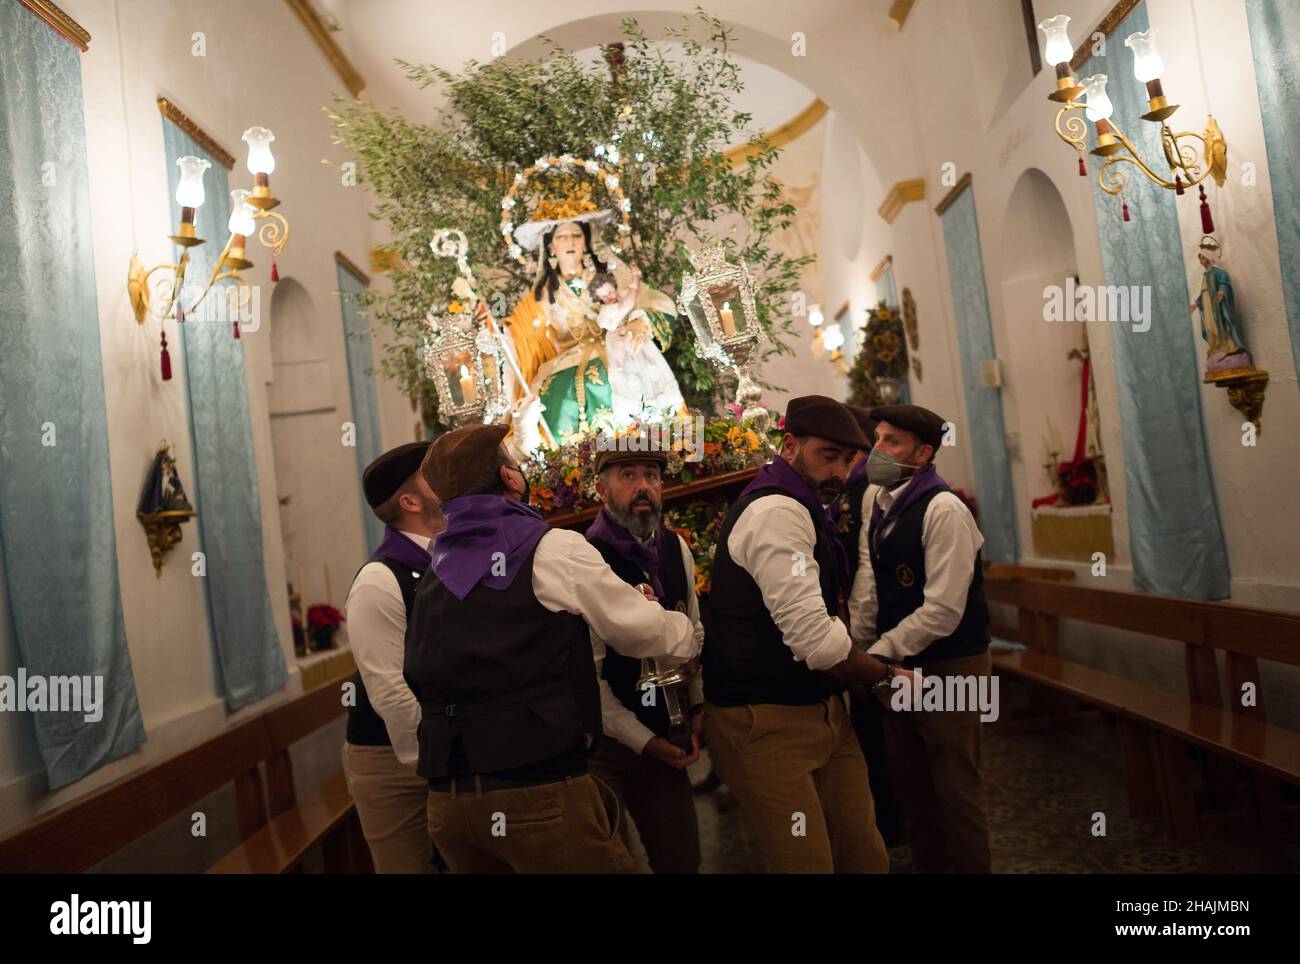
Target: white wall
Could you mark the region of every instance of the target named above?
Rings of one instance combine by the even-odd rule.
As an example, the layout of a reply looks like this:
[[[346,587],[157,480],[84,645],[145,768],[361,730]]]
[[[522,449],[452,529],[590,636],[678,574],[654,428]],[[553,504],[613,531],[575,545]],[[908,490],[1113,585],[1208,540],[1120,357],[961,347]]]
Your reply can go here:
[[[126,294],[126,271],[134,250],[148,266],[173,259],[166,165],[157,96],[169,97],[238,159],[230,186],[251,186],[240,134],[255,123],[276,131],[274,188],[292,230],[278,270],[304,284],[320,314],[320,351],[339,396],[339,420],[351,417],[333,251],[340,249],[363,265],[370,242],[367,198],[361,189],[345,187],[321,158],[335,155],[321,107],[341,84],[286,4],[249,0],[154,2],[143,0],[63,0],[62,7],[91,33],[90,49],[81,59],[88,155],[92,229],[108,423],[111,476],[122,600],[132,666],[148,740],[140,750],[55,793],[47,793],[28,717],[0,713],[0,832],[151,761],[156,761],[299,689],[287,610],[276,469],[268,413],[270,324],[243,336],[261,512],[265,572],[279,638],[292,677],[287,689],[230,717],[217,690],[203,584],[190,574],[189,556],[198,546],[192,523],[156,578],[135,508],[145,470],[160,438],[172,442],[183,483],[194,479],[183,356],[174,322],[167,323],[175,378],[163,383],[159,376],[159,322],[135,323]],[[311,600],[324,598],[322,564],[331,564],[336,605],[363,556],[359,488],[353,451],[339,448],[336,470],[312,480],[324,510],[309,524],[333,534],[307,583]],[[250,243],[251,280],[262,283],[262,310],[270,315],[269,253]],[[17,660],[11,640],[0,638],[0,673],[13,673]],[[385,419],[392,441],[406,441],[408,427]],[[206,35],[206,57],[190,55],[195,31]]]

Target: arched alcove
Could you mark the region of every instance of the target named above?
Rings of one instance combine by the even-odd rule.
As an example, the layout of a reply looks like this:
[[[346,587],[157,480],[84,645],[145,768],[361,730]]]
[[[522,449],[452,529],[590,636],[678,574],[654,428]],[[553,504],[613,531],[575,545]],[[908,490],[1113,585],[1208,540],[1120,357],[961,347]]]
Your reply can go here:
[[[1082,360],[1070,354],[1087,346],[1084,322],[1074,321],[1067,302],[1072,301],[1078,270],[1071,223],[1064,201],[1050,178],[1038,168],[1028,168],[1019,176],[1009,196],[1005,215],[1002,288],[1004,312],[997,335],[1004,364],[1004,407],[1011,431],[1019,438],[1018,459],[1013,465],[1017,490],[1026,500],[1049,495],[1055,488],[1047,466],[1053,459],[1068,462],[1073,458],[1080,417]],[[1020,506],[1022,545],[1038,545],[1035,555],[1053,540],[1035,539],[1028,506]],[[1084,451],[1098,427],[1090,423]],[[1065,305],[1064,319],[1054,313],[1056,305]]]
[[[287,580],[298,588],[305,578],[311,602],[323,597],[324,575],[314,561],[330,557],[328,529],[319,522],[337,515],[338,503],[328,490],[355,474],[353,466],[339,452],[349,453],[339,445],[339,379],[333,376],[322,348],[325,326],[337,323],[337,308],[322,318],[309,291],[293,277],[284,277],[274,285],[270,314],[272,375],[268,391],[270,421]]]

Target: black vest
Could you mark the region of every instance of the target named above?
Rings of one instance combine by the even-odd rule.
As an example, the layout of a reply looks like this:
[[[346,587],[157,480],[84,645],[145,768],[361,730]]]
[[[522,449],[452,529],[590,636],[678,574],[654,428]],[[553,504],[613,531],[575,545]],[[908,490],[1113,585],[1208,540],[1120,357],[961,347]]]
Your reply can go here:
[[[869,528],[869,548],[878,602],[876,631],[878,636],[892,629],[923,605],[926,580],[925,559],[922,536],[925,511],[932,499],[949,488],[943,486],[927,492],[906,508],[896,520],[886,536],[876,544],[874,525]],[[904,660],[904,667],[924,666],[928,661],[978,654],[986,650],[989,644],[989,611],[983,595],[981,556],[977,553],[972,581],[968,590],[962,619],[951,635],[934,641],[921,652]]]
[[[384,722],[370,702],[359,670],[354,675],[352,681],[355,687],[356,703],[349,708],[346,732],[346,741],[354,745],[377,746],[391,746],[391,739]],[[422,573],[412,571],[408,566],[393,559],[384,557],[373,557],[370,561],[382,563],[390,570],[396,579],[402,596],[408,624],[410,619],[415,592]]]
[[[601,734],[601,711],[589,630],[581,616],[545,609],[533,592],[533,550],[505,591],[478,584],[461,601],[429,570],[418,587],[406,637],[404,677],[422,706],[417,773],[430,779],[482,774],[559,777],[585,771],[587,739]]]
[[[845,689],[845,685],[827,674],[809,669],[802,661],[796,661],[768,609],[762,593],[752,576],[731,558],[727,548],[729,536],[741,514],[756,499],[782,491],[774,488],[755,490],[732,505],[721,530],[712,571],[709,611],[702,657],[705,697],[716,706],[732,706],[763,703],[794,705],[810,705]],[[817,539],[813,556],[819,567],[820,586],[827,613],[835,616],[839,609],[833,580],[835,549],[832,539],[813,523]]]
[[[634,713],[639,721],[658,736],[666,737],[669,730],[667,711],[658,695],[651,706],[643,705],[643,692],[636,685],[641,673],[642,659],[624,656],[607,646],[601,675],[622,704]],[[666,609],[685,613],[689,597],[679,536],[664,528],[660,556],[660,579],[665,593],[659,602]],[[636,563],[621,556],[613,546],[594,538],[591,542],[619,578],[632,585],[649,582]]]
[[[865,476],[843,490],[837,504],[838,512],[836,519],[841,541],[846,551],[849,563],[850,581],[855,576],[861,563],[859,555],[859,542],[863,522],[862,506],[864,494],[871,483]]]

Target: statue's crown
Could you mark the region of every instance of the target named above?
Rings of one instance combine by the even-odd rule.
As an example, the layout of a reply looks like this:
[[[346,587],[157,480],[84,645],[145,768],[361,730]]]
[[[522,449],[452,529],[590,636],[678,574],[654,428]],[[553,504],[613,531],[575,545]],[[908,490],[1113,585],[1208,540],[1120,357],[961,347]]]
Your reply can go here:
[[[537,201],[532,214],[532,220],[538,221],[549,220],[561,221],[598,211],[599,207],[592,198],[592,189],[590,183],[574,180],[570,180],[560,186],[563,192],[560,196],[542,198]]]

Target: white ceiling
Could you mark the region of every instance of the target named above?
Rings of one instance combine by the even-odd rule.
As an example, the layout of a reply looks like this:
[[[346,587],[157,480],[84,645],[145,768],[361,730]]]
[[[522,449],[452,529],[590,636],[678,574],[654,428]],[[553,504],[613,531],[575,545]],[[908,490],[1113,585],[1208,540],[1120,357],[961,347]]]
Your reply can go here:
[[[495,17],[475,17],[473,6],[458,2],[419,0],[314,0],[318,12],[335,17],[342,29],[332,34],[368,84],[362,96],[382,105],[395,107],[412,120],[427,120],[437,110],[442,98],[433,90],[419,90],[394,62],[398,59],[416,63],[431,63],[450,70],[461,70],[466,60],[490,61],[494,36],[499,31],[510,51],[535,38],[510,35],[510,24]],[[735,100],[736,109],[753,115],[752,130],[770,130],[796,117],[816,96],[804,86],[778,70],[741,55],[731,54],[742,70],[745,89]],[[580,58],[599,63],[600,48],[589,47],[576,52]],[[661,46],[669,60],[681,57],[680,45],[666,43]]]

